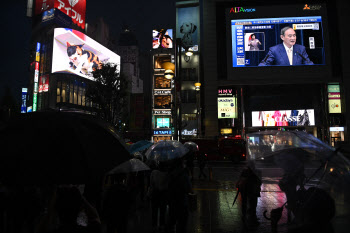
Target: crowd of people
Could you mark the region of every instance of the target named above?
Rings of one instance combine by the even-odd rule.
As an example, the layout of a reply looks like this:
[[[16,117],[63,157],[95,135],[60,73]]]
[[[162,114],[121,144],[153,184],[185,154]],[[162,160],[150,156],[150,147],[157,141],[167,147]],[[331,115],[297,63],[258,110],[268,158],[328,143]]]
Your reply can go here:
[[[45,233],[87,232],[96,233],[128,233],[128,218],[135,213],[138,208],[151,208],[151,220],[152,232],[170,232],[185,233],[187,228],[187,221],[189,209],[189,194],[193,194],[191,179],[193,175],[193,167],[194,154],[190,152],[181,158],[163,162],[146,161],[145,157],[141,158],[150,168],[150,170],[138,172],[113,174],[101,178],[101,184],[67,185],[32,185],[28,186],[0,184],[0,229],[4,229],[6,233],[14,232]],[[192,166],[186,166],[189,162]]]

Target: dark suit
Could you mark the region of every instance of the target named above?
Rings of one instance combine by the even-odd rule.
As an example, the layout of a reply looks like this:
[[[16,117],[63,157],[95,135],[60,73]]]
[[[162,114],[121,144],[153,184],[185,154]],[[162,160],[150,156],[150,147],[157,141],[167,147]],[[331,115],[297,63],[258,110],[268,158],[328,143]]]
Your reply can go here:
[[[273,65],[288,66],[290,65],[286,50],[283,44],[283,43],[272,47],[271,46],[267,55],[264,59],[264,60],[260,62],[259,66],[268,66]],[[293,47],[293,64],[291,65],[313,65],[313,63],[309,58],[307,53],[305,47],[301,45],[295,44]]]

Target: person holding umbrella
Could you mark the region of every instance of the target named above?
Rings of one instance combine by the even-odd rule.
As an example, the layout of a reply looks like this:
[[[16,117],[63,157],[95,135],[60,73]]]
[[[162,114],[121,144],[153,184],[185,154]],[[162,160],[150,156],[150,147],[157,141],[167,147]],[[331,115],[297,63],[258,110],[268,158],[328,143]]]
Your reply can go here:
[[[241,195],[242,201],[242,220],[247,223],[251,225],[259,225],[258,219],[256,215],[256,210],[258,199],[260,196],[260,191],[261,191],[260,187],[262,183],[260,179],[254,172],[254,168],[248,166],[244,168],[238,181],[236,184],[236,187]],[[252,166],[254,164],[249,164]]]

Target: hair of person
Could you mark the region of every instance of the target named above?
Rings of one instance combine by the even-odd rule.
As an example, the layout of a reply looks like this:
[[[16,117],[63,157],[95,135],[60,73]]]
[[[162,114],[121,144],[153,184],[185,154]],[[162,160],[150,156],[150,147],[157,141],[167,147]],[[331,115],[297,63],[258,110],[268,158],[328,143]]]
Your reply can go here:
[[[251,33],[251,39],[254,35],[255,37],[257,36],[253,33],[252,35]]]
[[[288,26],[285,27],[281,29],[281,33],[280,34],[284,36],[286,31],[289,29],[294,29],[292,27]]]

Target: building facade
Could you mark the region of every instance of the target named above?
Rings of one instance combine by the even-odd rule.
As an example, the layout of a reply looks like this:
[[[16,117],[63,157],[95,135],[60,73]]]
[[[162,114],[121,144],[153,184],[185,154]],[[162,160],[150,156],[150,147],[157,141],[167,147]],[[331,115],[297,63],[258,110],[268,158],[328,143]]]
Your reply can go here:
[[[197,1],[177,1],[177,37],[182,44],[198,45],[195,55],[189,62],[183,61],[181,68],[198,68],[196,80],[201,86],[194,105],[190,108],[183,102],[182,113],[197,112],[197,128],[201,137],[215,138],[227,135],[241,135],[245,137],[247,133],[270,129],[306,131],[334,146],[347,138],[346,107],[345,103],[348,72],[344,67],[347,58],[341,52],[343,44],[341,35],[346,35],[340,30],[344,13],[342,1],[310,1],[307,6],[301,1],[286,3],[279,1],[218,1],[201,0]],[[313,65],[294,47],[294,64],[269,63],[273,58],[269,52],[271,47],[282,43],[280,32],[284,26],[290,26],[296,33],[296,44],[304,45],[306,53],[311,60]],[[184,94],[190,86],[183,80],[181,89]],[[254,41],[257,49],[252,49]],[[184,73],[182,80],[187,79]],[[196,26],[196,32],[192,29]]]

